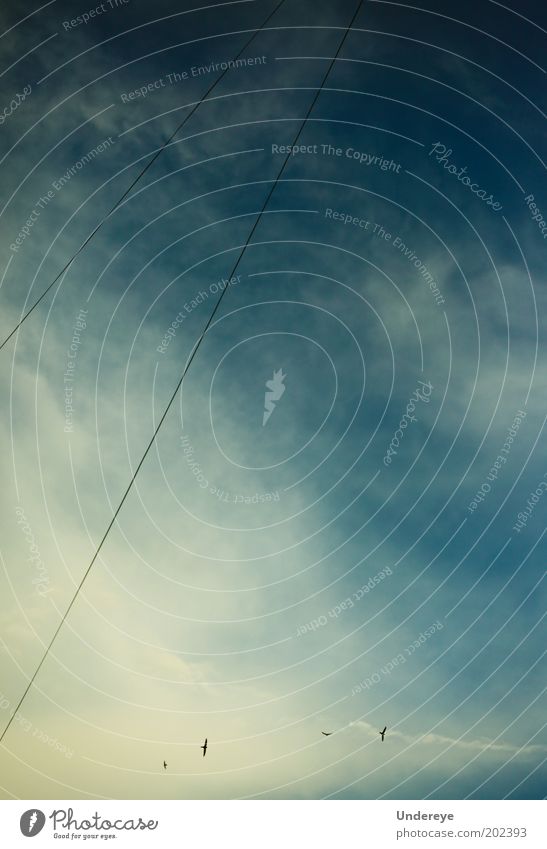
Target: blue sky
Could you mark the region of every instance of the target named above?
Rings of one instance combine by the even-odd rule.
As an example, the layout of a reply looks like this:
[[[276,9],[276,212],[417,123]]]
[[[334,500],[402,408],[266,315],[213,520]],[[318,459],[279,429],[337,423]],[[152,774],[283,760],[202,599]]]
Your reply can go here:
[[[544,796],[544,556],[545,293],[543,232],[525,198],[530,196],[547,218],[541,128],[543,96],[541,5],[482,2],[457,5],[365,2],[298,142],[306,149],[290,158],[179,392],[91,573],[0,750],[3,798],[539,798]],[[263,60],[229,72],[1,352],[4,468],[1,590],[1,724],[3,729],[81,579],[195,346],[284,160],[276,146],[292,144],[356,4],[286,2],[242,55]],[[86,23],[64,26],[92,8],[85,4],[5,5],[0,13],[2,204],[2,339],[43,291],[219,73],[191,72],[235,57],[275,4],[256,0],[202,8],[165,2],[106,7]],[[281,368],[285,390],[263,426],[266,383]],[[27,85],[32,90],[14,110],[9,104]],[[188,78],[171,85],[168,75],[186,71]],[[198,747],[207,735],[210,747],[205,761]]]

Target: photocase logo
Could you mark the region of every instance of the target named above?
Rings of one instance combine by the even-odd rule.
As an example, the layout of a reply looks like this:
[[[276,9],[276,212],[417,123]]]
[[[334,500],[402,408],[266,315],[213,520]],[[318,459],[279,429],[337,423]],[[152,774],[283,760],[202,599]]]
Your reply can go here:
[[[275,402],[279,401],[285,391],[286,388],[283,382],[287,376],[283,374],[282,369],[273,372],[273,379],[266,381],[266,386],[269,391],[265,392],[265,397],[263,419],[263,428],[274,411],[276,405]]]
[[[46,819],[44,813],[37,809],[32,809],[24,812],[20,819],[20,829],[23,835],[30,837],[36,836],[44,827]]]

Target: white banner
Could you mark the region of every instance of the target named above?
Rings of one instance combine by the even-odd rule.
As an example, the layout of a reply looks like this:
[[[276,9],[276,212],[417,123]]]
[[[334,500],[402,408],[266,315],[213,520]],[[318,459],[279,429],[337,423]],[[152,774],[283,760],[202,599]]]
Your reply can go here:
[[[34,801],[0,801],[0,823],[1,845],[8,847],[28,846],[29,838],[37,837],[36,847],[62,846],[71,843],[124,846],[173,847],[213,847],[236,846],[240,849],[274,849],[299,846],[327,849],[341,845],[379,849],[390,847],[470,847],[477,846],[536,849],[547,845],[540,815],[546,816],[542,801],[449,801],[429,802],[407,801],[153,801]]]

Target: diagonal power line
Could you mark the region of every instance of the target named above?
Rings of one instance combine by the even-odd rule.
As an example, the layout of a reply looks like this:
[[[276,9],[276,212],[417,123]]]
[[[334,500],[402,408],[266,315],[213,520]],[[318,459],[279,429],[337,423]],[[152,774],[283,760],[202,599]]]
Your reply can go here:
[[[229,282],[221,293],[202,331],[187,360],[180,378],[154,431],[106,530],[73,596],[38,665],[0,737],[1,744],[14,718],[31,688],[78,596],[132,488],[137,476],[182,385],[184,379],[218,310],[222,300],[230,285]],[[289,150],[259,212],[247,238],[227,279],[233,278],[258,225],[291,156],[290,150],[298,141],[344,44],[364,1],[360,0],[351,20],[346,29],[335,54],[331,61],[316,92]]]
[[[208,97],[231,68],[229,63],[228,66],[216,79],[201,98],[186,115],[173,132],[155,153],[108,212],[103,217],[70,258],[42,293],[21,318],[17,324],[0,345],[1,351],[57,282],[68,270],[77,257],[100,229],[118,208],[129,194],[166,148],[173,140],[200,106]],[[231,62],[235,62],[242,54],[275,14],[286,0],[281,0],[265,19],[260,26],[246,42]]]

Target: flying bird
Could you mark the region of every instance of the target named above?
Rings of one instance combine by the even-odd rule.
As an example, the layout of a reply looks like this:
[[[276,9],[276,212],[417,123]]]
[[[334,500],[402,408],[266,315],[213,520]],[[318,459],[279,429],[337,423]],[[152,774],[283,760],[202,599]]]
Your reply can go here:
[[[205,757],[207,749],[207,738],[205,738],[204,746],[203,744],[201,747],[203,750],[203,757]]]
[[[163,766],[164,770],[168,769],[167,768],[167,764],[164,759]]]
[[[384,741],[384,737],[387,729],[387,725],[383,730],[378,733],[381,735],[381,739],[382,743]]]
[[[321,731],[322,735],[327,736],[331,736],[333,732],[327,732]]]

